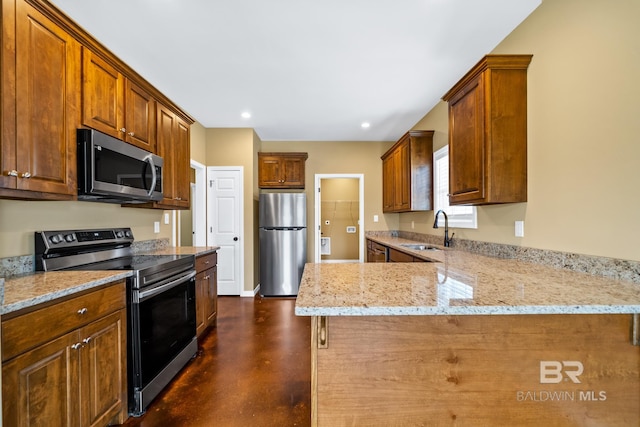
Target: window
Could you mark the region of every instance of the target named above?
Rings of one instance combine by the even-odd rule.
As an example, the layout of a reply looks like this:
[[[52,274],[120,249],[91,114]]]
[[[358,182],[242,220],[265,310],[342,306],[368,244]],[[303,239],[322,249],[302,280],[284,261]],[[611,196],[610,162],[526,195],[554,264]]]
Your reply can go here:
[[[449,187],[449,164],[448,145],[434,152],[434,214],[439,210],[444,210],[448,217],[449,227],[462,228],[477,228],[477,214],[475,206],[449,206],[449,199],[448,195]],[[438,226],[444,226],[444,218],[441,214],[438,220]]]

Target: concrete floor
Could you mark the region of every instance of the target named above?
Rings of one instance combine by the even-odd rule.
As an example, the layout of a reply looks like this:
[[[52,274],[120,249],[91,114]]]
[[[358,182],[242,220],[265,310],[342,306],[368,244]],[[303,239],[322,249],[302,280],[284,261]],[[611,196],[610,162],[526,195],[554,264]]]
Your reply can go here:
[[[198,354],[151,404],[142,417],[128,419],[124,427],[237,426],[273,427],[278,426],[310,426],[310,318],[294,316],[295,299],[258,298],[219,297],[217,326],[202,338]]]

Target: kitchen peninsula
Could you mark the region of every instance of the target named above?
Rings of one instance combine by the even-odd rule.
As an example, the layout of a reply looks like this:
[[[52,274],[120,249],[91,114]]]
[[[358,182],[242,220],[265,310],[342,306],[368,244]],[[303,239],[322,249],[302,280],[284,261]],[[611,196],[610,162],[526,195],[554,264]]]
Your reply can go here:
[[[312,426],[358,425],[608,425],[637,425],[640,421],[640,357],[639,336],[640,290],[637,284],[513,260],[493,258],[462,251],[441,249],[421,252],[427,263],[404,263],[306,264],[295,309],[296,315],[312,317]]]

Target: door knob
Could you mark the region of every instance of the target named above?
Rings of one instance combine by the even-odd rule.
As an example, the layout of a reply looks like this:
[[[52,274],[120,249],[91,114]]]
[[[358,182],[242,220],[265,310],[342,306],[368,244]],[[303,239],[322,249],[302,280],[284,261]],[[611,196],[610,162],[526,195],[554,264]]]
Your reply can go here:
[[[234,241],[238,241],[238,237],[234,237],[233,239]]]

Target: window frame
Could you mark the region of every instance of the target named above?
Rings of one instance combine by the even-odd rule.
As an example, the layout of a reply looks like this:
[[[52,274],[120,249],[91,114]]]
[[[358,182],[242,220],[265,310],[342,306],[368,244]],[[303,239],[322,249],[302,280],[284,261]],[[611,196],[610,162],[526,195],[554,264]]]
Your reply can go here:
[[[477,208],[474,206],[450,206],[448,203],[449,173],[449,145],[445,146],[435,151],[433,155],[434,209],[434,216],[440,210],[444,210],[448,217],[449,228],[462,228],[477,229]],[[445,224],[444,216],[440,215],[438,219],[438,226],[443,228]],[[440,176],[442,171],[441,167],[446,167],[446,183],[440,183],[445,179]]]

